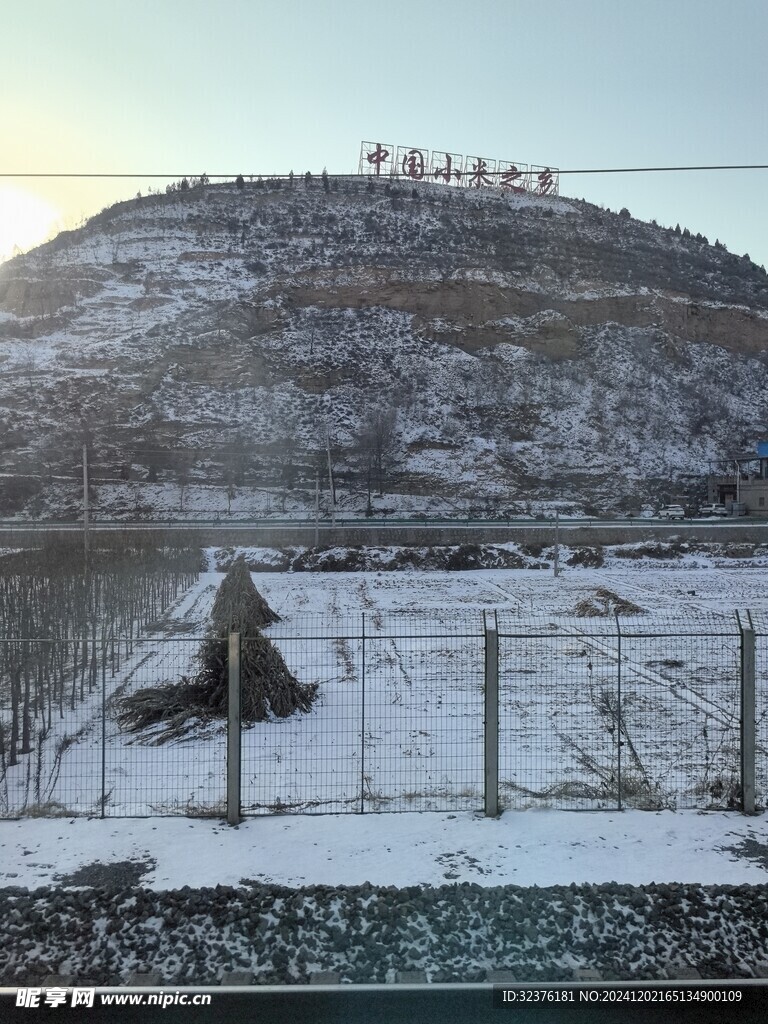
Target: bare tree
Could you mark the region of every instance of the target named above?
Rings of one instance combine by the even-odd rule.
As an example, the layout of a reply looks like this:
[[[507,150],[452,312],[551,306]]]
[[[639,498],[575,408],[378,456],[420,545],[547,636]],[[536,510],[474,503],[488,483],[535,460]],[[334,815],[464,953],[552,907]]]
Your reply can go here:
[[[229,467],[226,468],[224,476],[224,483],[226,491],[228,507],[227,508],[227,513],[231,515],[231,506],[232,500],[236,497],[237,491],[235,481],[234,471]]]
[[[38,368],[38,361],[36,349],[33,345],[26,343],[21,348],[19,365],[26,376],[27,382],[30,390],[34,388],[35,374]]]
[[[379,494],[383,494],[384,476],[390,471],[394,459],[398,413],[394,406],[372,408],[364,418],[357,436],[358,457],[368,481],[369,502],[372,479],[375,480]]]
[[[187,452],[181,452],[178,457],[178,468],[177,475],[180,492],[180,501],[179,510],[183,511],[185,492],[190,482],[191,476],[191,466],[192,462],[191,455]]]
[[[287,491],[294,488],[297,476],[296,462],[299,455],[299,448],[298,425],[296,417],[292,413],[284,414],[280,413],[277,418],[280,425],[279,432],[268,448],[275,484],[279,483],[281,491],[281,510],[285,511]]]

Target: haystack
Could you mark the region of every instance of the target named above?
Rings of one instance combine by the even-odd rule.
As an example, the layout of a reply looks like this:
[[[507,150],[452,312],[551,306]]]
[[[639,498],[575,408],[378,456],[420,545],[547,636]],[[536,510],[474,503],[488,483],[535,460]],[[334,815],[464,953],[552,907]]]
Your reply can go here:
[[[212,610],[213,631],[239,632],[245,636],[254,626],[259,630],[273,623],[280,621],[280,616],[270,608],[267,602],[254,585],[244,556],[240,555],[233,563],[217,593]]]
[[[228,706],[229,662],[228,637],[231,632],[240,633],[241,719],[246,722],[266,721],[270,715],[284,719],[296,711],[309,712],[317,695],[317,684],[302,684],[291,674],[279,651],[261,631],[261,626],[280,620],[253,584],[243,557],[236,560],[219,589],[212,612],[212,627],[196,656],[199,669],[193,679],[182,678],[180,683],[140,690],[117,703],[117,720],[125,731],[139,731],[160,723],[166,723],[166,731],[154,741],[159,742],[182,735],[190,726],[189,719],[227,716]]]
[[[270,713],[279,718],[287,717],[296,711],[309,712],[316,696],[317,685],[301,685],[288,669],[279,651],[264,635],[252,630],[247,632],[242,629],[240,663],[241,691],[241,716],[244,721],[265,721]],[[229,674],[227,632],[215,632],[204,641],[197,656],[200,668],[194,680],[206,696],[206,710],[213,715],[227,714],[228,680]]]

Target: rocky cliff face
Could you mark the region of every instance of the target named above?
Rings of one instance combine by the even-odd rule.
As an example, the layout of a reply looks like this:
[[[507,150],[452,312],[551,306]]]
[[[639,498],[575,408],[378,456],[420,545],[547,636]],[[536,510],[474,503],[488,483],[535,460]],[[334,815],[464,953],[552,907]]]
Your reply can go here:
[[[571,199],[520,197],[426,185],[411,189],[343,177],[326,192],[320,181],[207,187],[117,204],[78,229],[0,267],[0,465],[5,476],[4,509],[70,512],[76,505],[82,444],[88,444],[96,502],[105,511],[147,509],[172,487],[208,486],[225,509],[238,493],[257,507],[256,487],[277,490],[285,507],[314,504],[315,478],[331,457],[342,507],[407,509],[432,506],[536,512],[555,500],[566,509],[614,510],[695,490],[709,462],[750,445],[767,431],[768,279],[762,269],[715,246]]]

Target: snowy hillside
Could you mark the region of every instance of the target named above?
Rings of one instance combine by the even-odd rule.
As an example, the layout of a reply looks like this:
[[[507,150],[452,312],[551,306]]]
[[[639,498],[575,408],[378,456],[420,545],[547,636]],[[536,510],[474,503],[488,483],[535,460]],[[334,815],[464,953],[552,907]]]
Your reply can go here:
[[[340,503],[349,511],[427,507],[530,510],[557,499],[564,509],[596,511],[638,507],[643,499],[695,491],[708,462],[750,445],[768,431],[768,279],[762,269],[707,242],[570,199],[507,195],[431,185],[397,186],[353,178],[214,185],[122,202],[55,240],[0,267],[0,423],[3,427],[0,472],[6,474],[1,513],[68,513],[79,504],[82,445],[88,443],[94,507],[147,513],[172,484],[182,510],[186,486],[219,487],[222,508],[265,487],[281,509],[314,507],[316,476],[325,492],[331,462]]]

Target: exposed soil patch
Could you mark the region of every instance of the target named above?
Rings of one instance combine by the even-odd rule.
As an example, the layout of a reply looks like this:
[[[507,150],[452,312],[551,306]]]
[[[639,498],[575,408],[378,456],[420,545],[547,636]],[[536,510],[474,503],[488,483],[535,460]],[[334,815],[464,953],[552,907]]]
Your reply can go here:
[[[414,569],[436,571],[454,571],[484,569],[519,569],[544,568],[547,564],[534,557],[524,548],[496,545],[462,544],[464,545],[418,547],[392,546],[385,547],[351,546],[322,546],[314,548],[258,549],[245,551],[246,564],[251,572],[311,571],[326,572],[363,572]],[[238,554],[232,547],[216,552],[216,571],[228,571]]]
[[[604,564],[604,554],[602,546],[593,547],[585,547],[574,549],[566,561],[566,565],[575,567],[598,568]]]
[[[635,615],[644,613],[644,609],[633,602],[628,600],[605,588],[598,588],[594,593],[594,597],[584,598],[577,603],[573,612],[577,617],[604,617],[612,615]]]
[[[118,890],[141,884],[143,876],[154,870],[156,863],[152,858],[146,861],[124,861],[107,864],[96,862],[83,866],[70,874],[54,876],[54,880],[64,887],[88,887]]]
[[[768,843],[762,843],[750,838],[744,838],[738,846],[728,847],[723,848],[730,852],[734,853],[738,858],[748,860],[759,865],[759,866],[768,872]]]

